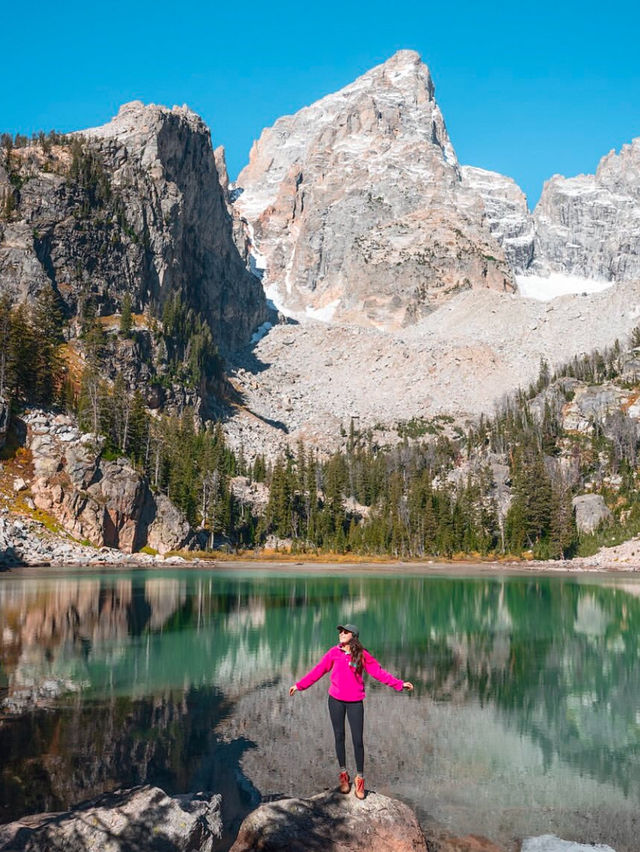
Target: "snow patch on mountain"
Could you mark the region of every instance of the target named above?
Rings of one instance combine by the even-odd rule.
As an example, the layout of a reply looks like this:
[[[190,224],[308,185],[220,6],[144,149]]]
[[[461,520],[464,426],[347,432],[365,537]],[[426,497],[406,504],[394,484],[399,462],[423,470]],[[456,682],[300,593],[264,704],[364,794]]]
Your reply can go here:
[[[600,292],[612,286],[613,282],[591,279],[559,273],[552,273],[547,277],[532,275],[516,275],[516,282],[518,286],[518,292],[521,296],[542,301],[548,301],[561,296],[575,294],[590,294]]]
[[[253,345],[259,342],[268,332],[273,326],[272,322],[267,321],[259,326],[251,337],[250,344]]]
[[[323,307],[315,309],[309,306],[306,309],[306,317],[324,322],[331,322],[335,312],[340,303],[340,299],[338,298]]]

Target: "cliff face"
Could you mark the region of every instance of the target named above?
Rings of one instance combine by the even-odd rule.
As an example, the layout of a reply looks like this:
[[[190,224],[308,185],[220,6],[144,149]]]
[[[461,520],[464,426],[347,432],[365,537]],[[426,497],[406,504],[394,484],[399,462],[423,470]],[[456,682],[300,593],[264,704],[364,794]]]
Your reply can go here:
[[[533,214],[523,193],[511,178],[482,169],[459,165],[437,103],[430,72],[413,51],[401,51],[348,86],[291,116],[281,118],[253,145],[249,165],[240,173],[234,207],[244,219],[254,263],[263,268],[266,290],[284,310],[295,315],[394,329],[420,320],[462,290],[486,288],[510,292],[517,274],[554,279],[558,276],[615,282],[640,280],[640,138],[601,159],[595,175],[553,176],[546,184]]]
[[[107,546],[131,553],[146,545],[161,553],[186,546],[191,536],[191,530],[183,514],[162,494],[153,494],[146,478],[138,473],[125,458],[107,462],[100,455],[100,444],[93,435],[79,433],[70,418],[60,415],[54,418],[44,413],[34,412],[26,420],[28,428],[27,447],[32,454],[33,476],[30,486],[35,506],[49,513],[68,532],[97,546]]]
[[[547,182],[533,216],[536,234],[533,266],[538,275],[557,271],[582,277],[611,281],[640,280],[640,138],[636,138],[617,154],[613,151],[602,158],[594,175],[581,175],[569,179],[556,175]]]
[[[264,284],[277,303],[290,312],[395,328],[421,318],[459,290],[477,287],[512,291],[514,282],[502,251],[485,224],[484,206],[478,194],[467,190],[439,108],[429,70],[412,50],[400,52],[350,85],[291,116],[283,117],[263,133],[251,152],[250,163],[239,175],[235,206],[246,221],[255,259],[265,267]]]
[[[169,109],[135,103],[123,106],[117,117],[105,126],[85,131],[86,136],[97,143],[113,173],[113,184],[123,197],[127,218],[136,233],[142,233],[147,263],[139,292],[142,299],[163,304],[171,293],[182,293],[187,302],[206,316],[214,336],[223,349],[231,349],[247,342],[254,329],[266,319],[265,300],[258,280],[247,272],[233,242],[231,224],[211,145],[209,130],[201,119],[185,107]]]
[[[485,209],[485,221],[491,233],[503,250],[507,261],[514,273],[525,271],[532,261],[534,249],[535,226],[528,209],[526,196],[512,179],[497,173],[469,166],[461,166],[461,172],[463,181],[470,191],[479,194]]]
[[[83,311],[89,301],[99,316],[119,312],[125,293],[130,295],[134,312],[153,310],[159,317],[168,299],[179,295],[183,304],[205,318],[217,346],[225,352],[247,342],[253,330],[266,319],[265,300],[258,280],[247,271],[237,251],[206,125],[187,108],[167,108],[135,102],[124,106],[110,124],[85,131],[81,137],[49,139],[5,152],[0,173],[0,196],[4,207],[0,222],[0,290],[24,300],[49,285],[60,293],[70,314]]]
[[[528,211],[525,196],[512,180],[496,173],[466,166],[462,167],[463,179],[468,186],[482,196],[490,231],[500,244],[514,273],[551,277],[554,273],[586,279],[615,282],[640,280],[640,137],[622,148],[618,155],[614,150],[602,158],[594,175],[579,175],[571,178],[555,175],[546,182],[539,201],[532,214]]]

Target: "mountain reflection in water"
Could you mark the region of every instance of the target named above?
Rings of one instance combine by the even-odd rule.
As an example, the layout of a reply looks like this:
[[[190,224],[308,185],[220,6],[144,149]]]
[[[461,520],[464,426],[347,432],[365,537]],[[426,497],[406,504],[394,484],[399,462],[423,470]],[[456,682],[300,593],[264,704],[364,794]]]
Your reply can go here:
[[[0,752],[2,756],[2,784],[1,821],[8,821],[20,814],[62,810],[72,804],[105,791],[150,782],[172,793],[190,789],[213,789],[210,784],[224,785],[220,763],[222,753],[213,757],[222,745],[213,733],[216,724],[227,709],[220,693],[213,688],[164,694],[158,697],[134,700],[121,696],[105,703],[79,702],[49,710],[38,709],[15,718],[0,727]]]
[[[132,574],[4,577],[0,581],[0,684],[5,713],[0,722],[0,819],[4,821],[24,813],[64,807],[105,790],[150,781],[173,791],[230,786],[230,773],[241,778],[240,759],[254,738],[252,732],[225,743],[216,728],[224,718],[234,718],[238,702],[255,692],[258,704],[270,685],[281,680],[278,693],[305,671],[335,639],[335,626],[346,617],[359,623],[365,643],[388,669],[416,683],[415,699],[425,706],[487,707],[505,728],[538,746],[547,764],[560,760],[570,768],[637,800],[640,795],[640,679],[639,675],[640,583],[541,577],[471,577],[375,575],[302,576],[255,573],[180,572],[175,574],[138,572]]]

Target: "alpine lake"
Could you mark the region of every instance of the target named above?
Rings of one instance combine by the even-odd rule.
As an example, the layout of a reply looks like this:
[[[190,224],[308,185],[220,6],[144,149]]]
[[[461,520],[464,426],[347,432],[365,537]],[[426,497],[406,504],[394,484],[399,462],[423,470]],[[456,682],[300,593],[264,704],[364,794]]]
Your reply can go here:
[[[28,569],[0,574],[0,823],[25,814],[60,810],[113,789],[151,782],[171,793],[204,790],[222,792],[229,839],[258,801],[284,795],[311,795],[337,785],[337,766],[327,708],[328,677],[290,699],[287,689],[337,641],[336,625],[356,621],[364,644],[386,669],[416,685],[413,694],[399,693],[368,678],[365,705],[366,788],[401,799],[414,808],[423,826],[434,820],[456,834],[481,834],[512,849],[522,837],[550,833],[583,843],[607,843],[618,852],[635,852],[640,846],[640,578],[630,574],[497,573],[430,566],[424,569],[256,566],[247,568],[82,570]],[[348,768],[354,774],[350,736],[347,732]]]

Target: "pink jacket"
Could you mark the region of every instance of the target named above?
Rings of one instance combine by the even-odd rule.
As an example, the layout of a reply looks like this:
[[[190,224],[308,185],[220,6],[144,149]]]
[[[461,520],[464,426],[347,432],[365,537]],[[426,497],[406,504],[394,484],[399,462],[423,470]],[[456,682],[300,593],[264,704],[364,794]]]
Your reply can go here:
[[[312,685],[328,672],[331,671],[329,694],[338,700],[349,701],[359,701],[365,697],[365,691],[362,674],[357,672],[350,664],[351,655],[342,651],[339,645],[331,648],[314,668],[296,683],[297,689],[303,691]],[[382,668],[378,662],[368,651],[363,650],[363,669],[375,679],[400,691],[403,689],[403,681],[397,678]]]

